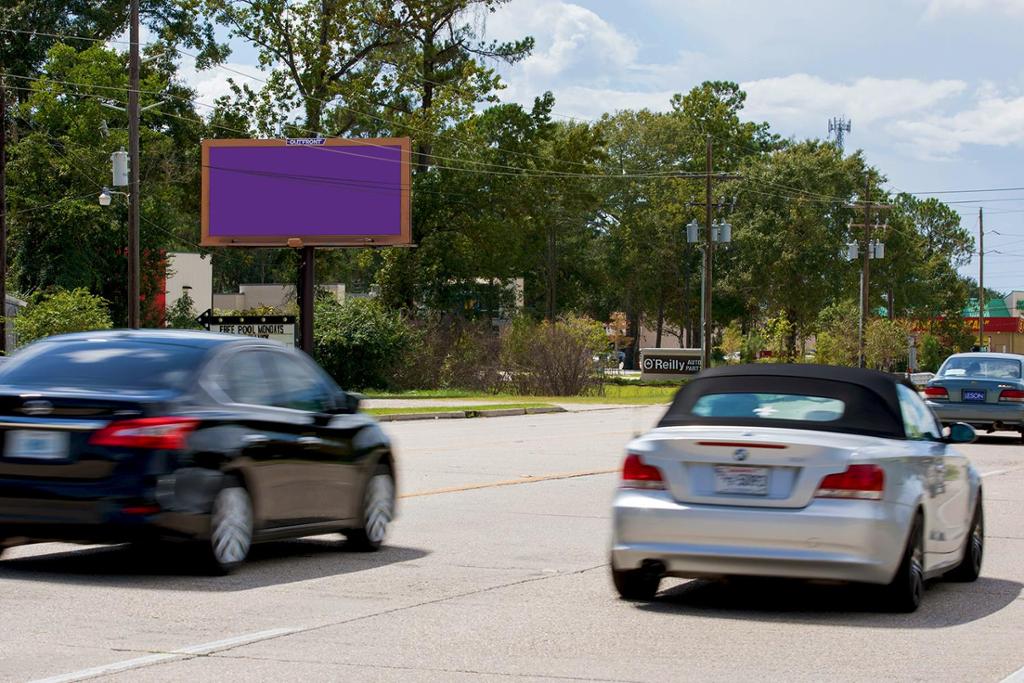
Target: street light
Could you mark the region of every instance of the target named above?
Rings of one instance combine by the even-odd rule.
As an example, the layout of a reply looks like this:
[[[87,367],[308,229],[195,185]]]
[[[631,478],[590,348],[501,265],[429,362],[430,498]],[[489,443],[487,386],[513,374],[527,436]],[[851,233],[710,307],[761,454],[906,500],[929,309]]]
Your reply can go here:
[[[107,207],[111,205],[113,195],[119,195],[124,197],[130,201],[130,196],[128,193],[112,190],[104,186],[98,198],[99,204],[104,207]]]

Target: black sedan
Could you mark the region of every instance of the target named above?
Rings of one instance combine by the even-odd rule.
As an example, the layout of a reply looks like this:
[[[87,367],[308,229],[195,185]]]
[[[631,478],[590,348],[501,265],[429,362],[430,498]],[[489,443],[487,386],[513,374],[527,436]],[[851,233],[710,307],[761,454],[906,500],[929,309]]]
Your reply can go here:
[[[357,549],[374,550],[381,546],[395,511],[395,465],[389,441],[374,419],[358,411],[358,398],[343,391],[306,355],[266,340],[198,332],[148,330],[83,333],[43,339],[14,355],[0,370],[0,548],[28,542],[57,541],[112,543],[176,540],[190,542],[213,571],[228,571],[245,559],[253,542],[341,531]]]

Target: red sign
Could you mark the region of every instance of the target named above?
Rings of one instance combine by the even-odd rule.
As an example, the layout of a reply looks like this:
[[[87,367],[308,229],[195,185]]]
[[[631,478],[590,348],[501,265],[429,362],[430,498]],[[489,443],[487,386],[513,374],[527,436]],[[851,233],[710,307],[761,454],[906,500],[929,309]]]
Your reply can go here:
[[[1024,334],[1024,318],[1010,317],[985,317],[985,331],[991,333],[1001,332],[1018,333]],[[972,331],[979,332],[979,323],[977,317],[965,317],[964,321]]]

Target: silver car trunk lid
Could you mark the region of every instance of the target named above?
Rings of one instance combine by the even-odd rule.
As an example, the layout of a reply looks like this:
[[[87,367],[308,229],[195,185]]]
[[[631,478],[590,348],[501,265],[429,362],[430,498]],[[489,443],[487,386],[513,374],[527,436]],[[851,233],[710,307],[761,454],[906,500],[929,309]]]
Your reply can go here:
[[[633,444],[645,463],[659,468],[670,492],[677,501],[685,503],[780,508],[803,508],[811,502],[820,482],[826,475],[845,471],[852,457],[862,451],[884,443],[882,438],[841,433],[782,428],[685,426],[657,428]]]

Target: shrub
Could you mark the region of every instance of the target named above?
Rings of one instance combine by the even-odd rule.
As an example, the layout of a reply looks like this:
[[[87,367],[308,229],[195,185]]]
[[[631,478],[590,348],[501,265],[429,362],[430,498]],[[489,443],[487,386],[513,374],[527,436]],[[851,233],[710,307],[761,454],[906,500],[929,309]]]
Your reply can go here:
[[[402,363],[416,339],[415,334],[398,313],[387,310],[374,299],[351,299],[342,304],[329,297],[317,299],[315,307],[314,355],[318,363],[333,376],[340,385],[348,389],[386,388],[398,365]]]
[[[885,318],[878,318],[869,321],[865,335],[865,351],[866,361],[869,366],[880,370],[891,371],[905,369],[908,356],[908,338],[909,330],[907,325],[901,321],[896,321]]]
[[[573,396],[594,392],[601,388],[600,380],[594,372],[594,356],[604,351],[608,344],[603,325],[586,316],[568,316],[554,323],[545,322],[538,324],[524,318],[517,319],[503,339],[502,356],[505,380],[516,393],[527,395]]]
[[[107,301],[101,297],[94,295],[82,288],[71,290],[59,290],[47,296],[43,296],[24,308],[13,321],[19,344],[25,344],[51,335],[112,328],[112,324]]]
[[[203,329],[203,326],[198,322],[196,313],[194,309],[194,302],[187,290],[183,290],[182,294],[172,306],[167,310],[166,317],[166,326],[170,328],[197,330]]]
[[[437,316],[410,323],[410,341],[402,362],[394,368],[389,383],[396,388],[436,389],[441,388],[459,388],[480,391],[494,391],[500,384],[499,377],[500,340],[490,324],[482,321],[469,321],[448,316]]]

